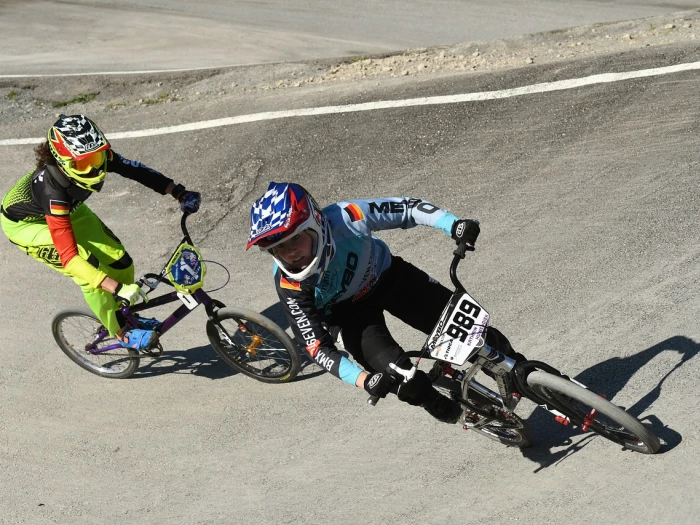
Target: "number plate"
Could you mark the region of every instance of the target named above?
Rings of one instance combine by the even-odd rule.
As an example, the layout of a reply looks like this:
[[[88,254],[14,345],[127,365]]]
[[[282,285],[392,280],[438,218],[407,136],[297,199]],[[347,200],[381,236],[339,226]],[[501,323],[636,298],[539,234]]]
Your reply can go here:
[[[489,319],[489,314],[467,293],[454,294],[442,314],[439,321],[428,339],[428,347],[431,357],[459,365],[463,365],[483,344],[482,335]]]
[[[199,252],[194,246],[184,243],[182,243],[171,259],[167,266],[166,276],[176,289],[178,291],[185,294],[191,294],[203,285],[206,268]]]

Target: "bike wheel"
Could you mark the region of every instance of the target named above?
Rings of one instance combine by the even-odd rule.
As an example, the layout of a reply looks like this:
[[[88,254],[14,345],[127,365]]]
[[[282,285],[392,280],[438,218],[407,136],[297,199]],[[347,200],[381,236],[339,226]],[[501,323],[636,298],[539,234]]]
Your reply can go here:
[[[482,398],[480,394],[470,389],[467,382],[462,383],[462,403],[464,407],[464,423],[478,423],[483,420],[488,421],[479,427],[469,427],[469,429],[490,439],[511,447],[528,448],[534,443],[534,435],[528,424],[515,414],[493,404],[487,398]]]
[[[106,330],[93,313],[87,310],[77,309],[71,309],[58,312],[52,321],[52,332],[56,342],[63,352],[73,361],[86,370],[102,377],[121,379],[130,377],[137,370],[139,363],[139,356],[136,350],[121,347],[98,353],[91,352],[87,348]],[[98,349],[118,343],[117,338],[107,335],[94,347]]]
[[[218,310],[215,314],[215,318],[207,322],[207,335],[217,354],[230,366],[244,374],[266,383],[282,383],[291,381],[297,376],[301,365],[301,357],[295,344],[289,336],[274,322],[258,313],[247,309],[226,307]]]
[[[637,419],[595,393],[576,384],[563,377],[554,375],[537,369],[527,376],[527,383],[538,396],[565,415],[577,426],[583,426],[593,410],[598,411],[594,419],[586,423],[589,428],[598,434],[631,450],[647,454],[652,454],[658,451],[660,447],[659,439],[642,425]]]

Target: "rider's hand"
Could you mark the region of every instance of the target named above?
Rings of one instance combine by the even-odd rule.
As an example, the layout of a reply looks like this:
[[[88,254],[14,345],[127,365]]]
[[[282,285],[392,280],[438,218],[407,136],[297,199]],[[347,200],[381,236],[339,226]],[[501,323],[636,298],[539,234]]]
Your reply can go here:
[[[179,184],[173,188],[172,193],[173,197],[179,201],[181,210],[185,213],[196,213],[200,207],[201,201],[201,194],[198,192],[190,191],[186,190],[184,186]]]
[[[148,302],[148,297],[138,284],[127,284],[119,283],[115,290],[114,295],[116,299],[121,300],[128,301],[130,306],[133,306],[141,297],[146,302]]]
[[[400,383],[397,392],[397,397],[402,401],[415,406],[419,406],[426,402],[434,391],[431,380],[427,374],[418,369],[412,379],[407,382]]]
[[[386,372],[377,372],[370,374],[366,377],[363,385],[365,390],[372,396],[376,396],[380,398],[385,398],[390,391],[395,382],[395,378]]]
[[[455,221],[452,227],[451,235],[458,245],[461,244],[465,244],[468,246],[473,247],[479,235],[480,231],[479,221],[473,219],[468,219]]]
[[[183,212],[188,213],[196,213],[200,207],[201,201],[201,194],[198,192],[189,191],[185,191],[183,195],[178,199],[180,203],[180,207]]]

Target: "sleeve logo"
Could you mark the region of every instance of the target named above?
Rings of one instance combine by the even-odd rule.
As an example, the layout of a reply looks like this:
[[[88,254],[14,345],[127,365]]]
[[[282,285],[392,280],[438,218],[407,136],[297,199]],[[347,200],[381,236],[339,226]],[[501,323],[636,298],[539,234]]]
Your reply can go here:
[[[296,282],[290,281],[284,277],[281,277],[280,282],[280,287],[283,288],[296,291],[300,291],[301,287],[300,283]]]
[[[68,202],[51,199],[49,204],[50,204],[50,215],[63,216],[70,214],[70,206]]]
[[[361,209],[357,204],[351,203],[343,209],[348,215],[352,223],[361,220],[365,218],[363,213]]]

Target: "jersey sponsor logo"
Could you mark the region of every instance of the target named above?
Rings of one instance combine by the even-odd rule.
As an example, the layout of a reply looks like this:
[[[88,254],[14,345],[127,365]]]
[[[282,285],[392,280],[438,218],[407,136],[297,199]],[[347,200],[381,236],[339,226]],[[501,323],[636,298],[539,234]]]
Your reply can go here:
[[[315,340],[313,344],[310,344],[306,346],[306,350],[309,355],[313,358],[315,358],[319,350],[320,346],[320,342],[319,340]]]
[[[370,380],[368,384],[368,388],[372,389],[373,388],[379,383],[383,376],[383,372],[378,374],[374,375]]]
[[[330,372],[331,371],[335,361],[332,359],[322,351],[320,350],[315,358],[316,363]]]
[[[363,288],[352,297],[353,302],[358,300],[365,296],[372,288],[376,282],[376,279],[372,278]]]
[[[359,259],[358,255],[352,252],[349,252],[346,261],[346,268],[343,274],[341,281],[341,293],[344,293],[347,289],[355,275],[355,271],[358,265]]]
[[[369,211],[375,213],[402,213],[408,209],[415,208],[420,211],[427,214],[431,214],[438,210],[438,207],[420,199],[405,199],[401,201],[393,201],[371,202],[369,204]]]
[[[62,267],[62,265],[58,252],[55,247],[39,247],[31,254],[36,258],[45,262],[50,265],[58,268]]]
[[[308,318],[299,306],[296,299],[287,298],[287,306],[296,323],[306,346],[313,345],[317,340],[315,333]]]
[[[64,201],[55,200],[51,199],[50,202],[50,214],[59,216],[66,215],[70,215],[70,204]]]
[[[300,283],[296,282],[290,281],[284,277],[281,277],[280,282],[280,287],[283,288],[295,291],[300,291],[301,287]]]
[[[343,209],[348,215],[352,223],[364,219],[364,215],[360,207],[356,203],[351,203]]]

